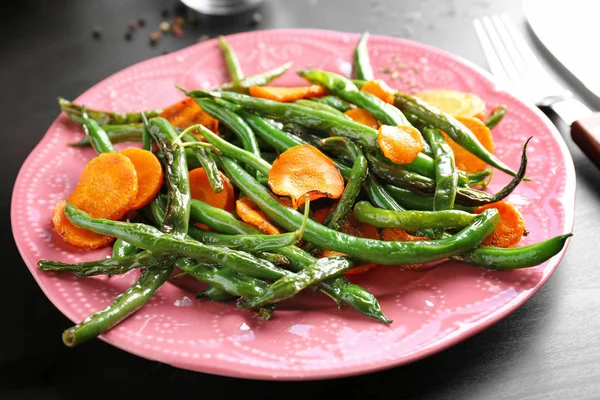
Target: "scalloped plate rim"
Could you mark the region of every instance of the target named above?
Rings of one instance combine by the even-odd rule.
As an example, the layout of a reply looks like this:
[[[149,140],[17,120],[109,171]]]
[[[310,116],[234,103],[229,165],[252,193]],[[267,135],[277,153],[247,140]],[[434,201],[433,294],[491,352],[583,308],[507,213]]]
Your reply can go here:
[[[208,360],[201,364],[199,359],[195,361],[169,362],[147,356],[142,349],[102,335],[98,337],[110,345],[140,357],[155,361],[164,362],[175,367],[211,374],[248,379],[277,380],[318,380],[345,377],[375,372],[411,363],[446,349],[474,335],[496,323],[520,307],[544,285],[559,265],[570,243],[570,238],[562,251],[551,259],[544,269],[542,278],[534,287],[523,291],[503,306],[476,322],[466,331],[456,331],[437,340],[425,348],[405,355],[399,359],[381,361],[374,365],[362,366],[353,365],[348,368],[302,371],[285,371],[280,374],[274,373],[267,375],[261,368],[257,374],[249,370],[241,372],[238,365],[227,364],[231,367],[220,367],[212,365]],[[454,59],[480,75],[493,87],[493,91],[509,96],[537,115],[543,122],[559,146],[561,155],[565,163],[566,185],[561,199],[565,212],[565,226],[571,228],[565,233],[572,232],[574,221],[574,209],[576,178],[573,160],[564,139],[548,118],[536,107],[532,107],[504,88],[500,88],[490,73],[475,63],[442,49],[412,40],[390,36],[371,34],[372,37],[387,40],[391,39],[401,45],[405,43],[423,48],[430,52]],[[37,265],[37,261],[33,262],[27,256],[17,239],[18,219],[13,207],[11,206],[11,228],[16,245],[24,261],[39,286],[47,297],[60,312],[76,324],[77,318],[61,304],[57,306],[50,296],[47,287],[31,270],[30,265]],[[278,32],[290,34],[319,33],[330,35],[346,35],[357,39],[360,33],[321,29],[301,28],[299,29],[272,29],[243,32],[225,36],[233,37],[260,34],[266,32]],[[23,163],[16,178],[11,197],[11,205],[15,200],[17,187],[23,179],[23,174],[36,152],[40,148],[50,139],[47,133],[59,123],[62,112],[53,122],[39,142],[31,151]],[[164,55],[144,60],[109,75],[82,93],[76,100],[98,86],[120,74],[125,74],[128,70],[161,58],[169,58],[186,51],[193,47],[202,45],[204,41]]]

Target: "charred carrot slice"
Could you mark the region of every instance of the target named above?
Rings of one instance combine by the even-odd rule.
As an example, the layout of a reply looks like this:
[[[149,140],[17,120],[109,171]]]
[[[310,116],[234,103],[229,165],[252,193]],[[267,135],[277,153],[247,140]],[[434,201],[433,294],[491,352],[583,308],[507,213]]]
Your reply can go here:
[[[499,211],[500,217],[500,222],[492,234],[483,241],[481,245],[488,246],[502,247],[504,248],[515,247],[520,241],[526,229],[525,220],[519,211],[510,203],[503,201],[498,202],[483,206],[476,209],[475,213],[479,214],[490,208],[495,208]]]
[[[213,132],[217,133],[219,124],[218,120],[212,117],[208,114],[198,105],[194,99],[190,98],[187,98],[166,108],[165,108],[159,116],[168,120],[172,126],[179,128],[184,129],[197,124],[201,124]]]
[[[365,82],[361,89],[361,91],[370,93],[381,99],[383,101],[390,104],[394,104],[394,90],[387,85],[384,81],[380,79],[376,79]]]
[[[244,197],[236,201],[236,211],[239,217],[245,222],[255,227],[265,234],[274,235],[283,233],[283,231],[272,222],[260,209],[254,202],[247,197]]]
[[[488,166],[485,162],[463,148],[451,139],[446,133],[442,132],[443,135],[454,152],[456,167],[468,173],[475,173],[485,170]],[[492,154],[494,150],[494,143],[490,129],[480,120],[474,117],[457,116],[455,118],[469,129],[476,137],[483,146]]]
[[[292,102],[301,99],[305,99],[324,96],[328,93],[324,87],[317,85],[310,85],[312,86],[296,87],[283,87],[261,86],[252,86],[248,89],[251,96],[281,102]]]
[[[360,108],[348,109],[344,114],[351,118],[354,121],[373,128],[378,129],[380,124],[376,118],[370,113],[366,110]]]
[[[484,101],[477,95],[472,93],[446,89],[428,89],[415,95],[427,103],[443,112],[456,116],[462,116],[473,117],[482,119],[485,113],[486,105]]]
[[[344,189],[344,181],[338,168],[333,161],[312,145],[300,145],[291,148],[283,153],[273,162],[268,179],[269,186],[274,193],[281,196],[290,196],[294,208],[298,208],[305,200],[305,195],[308,194],[311,201],[325,197],[336,199],[340,198]]]
[[[191,197],[194,199],[200,200],[214,207],[225,210],[229,212],[233,211],[235,207],[235,198],[234,189],[228,178],[224,174],[220,173],[224,188],[221,192],[215,193],[212,189],[209,182],[208,177],[204,168],[197,168],[189,171],[189,176]]]
[[[114,238],[110,236],[102,235],[96,233],[76,226],[71,223],[64,213],[66,205],[66,200],[62,199],[55,206],[52,218],[54,229],[61,237],[66,242],[77,247],[89,250],[101,248],[110,244]]]
[[[103,153],[89,161],[84,169],[79,182],[73,193],[68,198],[70,202],[94,218],[104,218],[118,221],[130,209],[136,198],[138,190],[138,177],[132,161],[124,155],[119,153]]]
[[[390,126],[384,125],[379,128],[377,140],[379,146],[386,158],[397,164],[407,164],[412,162],[424,148],[424,141],[419,131],[415,128],[411,126]]]
[[[137,175],[138,189],[136,197],[133,202],[128,208],[135,210],[139,209],[146,205],[158,194],[163,182],[163,172],[162,167],[156,156],[152,152],[138,148],[128,148],[119,152],[126,156],[133,164]]]

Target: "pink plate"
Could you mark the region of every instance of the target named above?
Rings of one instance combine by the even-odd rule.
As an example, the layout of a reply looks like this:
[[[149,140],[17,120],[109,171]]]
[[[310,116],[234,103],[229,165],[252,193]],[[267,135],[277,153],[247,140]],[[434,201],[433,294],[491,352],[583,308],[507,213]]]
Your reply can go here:
[[[520,306],[545,283],[560,261],[564,252],[536,268],[505,272],[491,272],[451,261],[426,272],[407,272],[392,268],[379,268],[355,280],[374,292],[392,323],[389,327],[372,321],[349,309],[338,310],[331,300],[311,292],[282,305],[273,320],[266,322],[232,305],[193,300],[195,291],[166,284],[143,309],[101,337],[104,341],[136,355],[196,371],[255,379],[322,379],[363,373],[401,365],[440,351],[489,326]],[[398,89],[411,92],[423,88],[448,88],[478,93],[490,107],[505,103],[509,111],[503,123],[494,130],[496,154],[513,168],[518,168],[521,146],[530,135],[534,137],[528,149],[530,182],[523,182],[509,200],[523,212],[530,235],[522,240],[525,245],[573,230],[575,179],[573,163],[562,138],[548,120],[536,109],[497,89],[488,74],[475,66],[448,53],[415,42],[390,37],[372,36],[368,45],[376,74]],[[137,272],[115,277],[79,278],[73,275],[41,272],[36,269],[38,259],[54,259],[69,262],[97,259],[109,255],[109,250],[81,251],[64,243],[52,230],[51,217],[54,204],[71,193],[86,162],[94,156],[93,150],[68,147],[67,143],[82,138],[82,131],[61,114],[23,165],[14,188],[11,214],[14,237],[24,260],[43,291],[62,313],[75,322],[102,308],[134,282]],[[189,88],[209,88],[226,81],[226,70],[215,39],[134,65],[95,85],[76,100],[91,107],[119,111],[129,111],[166,106],[183,97],[173,84]],[[254,74],[292,60],[296,69],[315,67],[350,75],[352,52],[359,35],[315,30],[275,30],[238,34],[228,38],[239,57],[246,74]],[[278,80],[278,85],[300,85],[304,82],[291,72]],[[494,192],[508,181],[507,175],[497,172],[490,188]],[[387,66],[399,71],[392,75],[379,72]],[[61,332],[44,332],[58,337]]]

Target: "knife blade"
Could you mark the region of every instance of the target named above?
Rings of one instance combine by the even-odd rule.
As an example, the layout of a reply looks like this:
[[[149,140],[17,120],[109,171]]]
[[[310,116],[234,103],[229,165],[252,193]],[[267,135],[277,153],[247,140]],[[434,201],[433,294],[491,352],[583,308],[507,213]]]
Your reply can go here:
[[[586,45],[600,37],[600,24],[598,24],[598,15],[600,15],[600,2],[587,0],[571,0],[567,1],[555,0],[523,0],[523,10],[526,18],[534,33],[551,54],[567,69],[591,92],[600,99],[600,58],[593,56],[595,45],[586,50]]]

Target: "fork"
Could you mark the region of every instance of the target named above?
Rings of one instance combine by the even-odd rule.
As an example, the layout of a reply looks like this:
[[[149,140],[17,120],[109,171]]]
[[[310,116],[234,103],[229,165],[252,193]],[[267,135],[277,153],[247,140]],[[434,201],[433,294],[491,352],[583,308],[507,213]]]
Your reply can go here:
[[[573,97],[572,93],[564,88],[549,75],[519,32],[511,18],[505,14],[482,17],[473,21],[475,30],[481,44],[491,72],[499,83],[506,87],[511,87],[516,94],[539,107],[552,109],[566,124],[571,126],[571,135],[573,140],[596,166],[600,169],[600,113],[595,113],[582,103]]]

